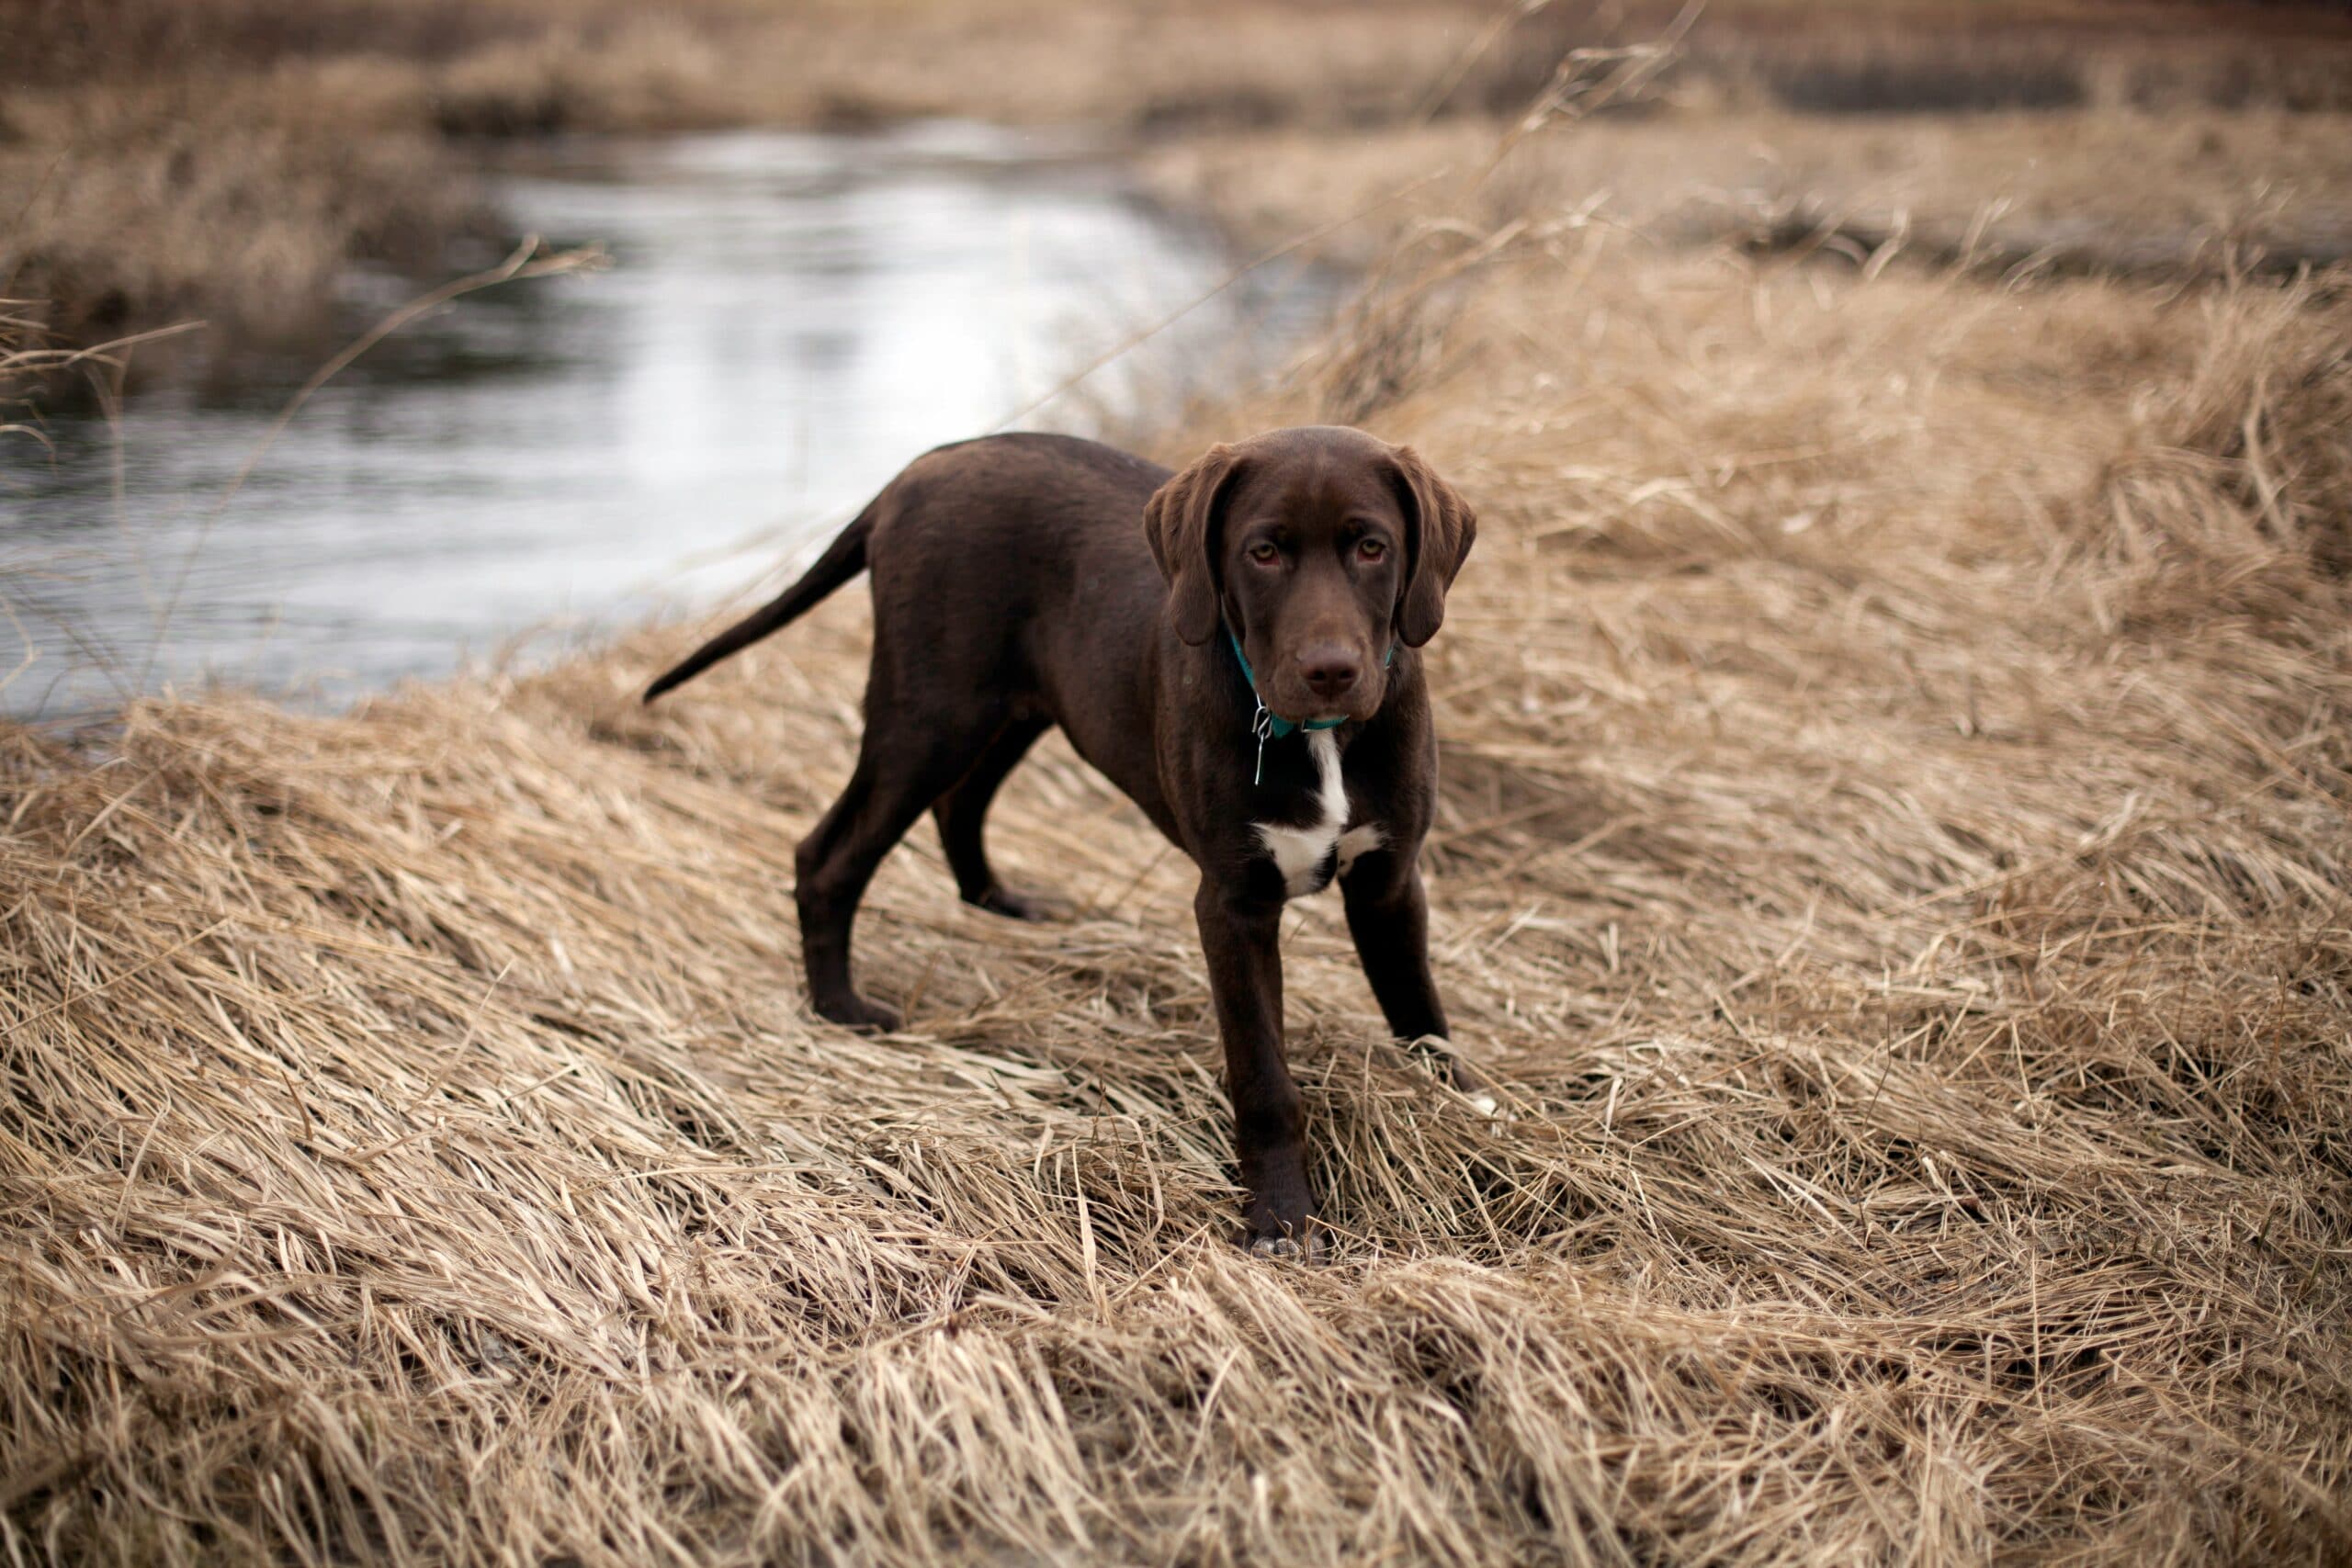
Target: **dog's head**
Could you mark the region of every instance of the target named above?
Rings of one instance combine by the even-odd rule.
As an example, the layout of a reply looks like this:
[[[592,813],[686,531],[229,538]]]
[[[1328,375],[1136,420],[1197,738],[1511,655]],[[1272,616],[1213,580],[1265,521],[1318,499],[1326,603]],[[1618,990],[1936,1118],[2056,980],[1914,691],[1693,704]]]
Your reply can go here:
[[[1146,534],[1170,591],[1170,615],[1182,640],[1198,646],[1230,630],[1241,640],[1268,709],[1290,721],[1373,716],[1386,694],[1388,654],[1396,642],[1418,648],[1434,637],[1442,620],[1445,594],[1474,543],[1474,513],[1415,453],[1347,427],[1317,426],[1280,430],[1213,449],[1159,490],[1145,509]]]

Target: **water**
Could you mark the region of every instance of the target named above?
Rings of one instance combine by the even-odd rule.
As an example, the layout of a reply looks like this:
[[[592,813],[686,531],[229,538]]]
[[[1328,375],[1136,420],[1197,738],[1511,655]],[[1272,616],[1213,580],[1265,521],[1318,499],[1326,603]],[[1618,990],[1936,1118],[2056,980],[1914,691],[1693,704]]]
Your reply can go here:
[[[708,603],[811,552],[905,461],[930,446],[989,430],[1108,348],[1215,288],[1234,263],[1206,234],[1139,201],[1115,167],[1005,132],[931,126],[855,137],[767,132],[633,141],[585,141],[531,149],[498,178],[501,209],[519,231],[605,245],[615,265],[596,275],[522,282],[468,297],[376,350],[311,399],[225,504],[220,500],[275,419],[300,374],[190,377],[134,396],[122,418],[51,420],[51,452],[19,437],[0,443],[0,709],[18,716],[88,712],[138,691],[220,678],[325,705],[486,657],[544,657],[568,641],[684,603]],[[1131,415],[1144,392],[1257,370],[1327,299],[1313,276],[1251,277],[1023,423],[1083,430],[1104,412]],[[348,282],[354,333],[398,304],[414,286],[362,275]]]

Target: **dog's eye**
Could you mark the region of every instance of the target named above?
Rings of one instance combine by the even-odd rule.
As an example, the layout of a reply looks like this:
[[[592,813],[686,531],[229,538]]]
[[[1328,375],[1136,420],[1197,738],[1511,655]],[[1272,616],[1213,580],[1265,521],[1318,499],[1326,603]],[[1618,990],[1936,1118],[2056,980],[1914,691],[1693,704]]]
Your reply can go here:
[[[1384,541],[1374,537],[1366,536],[1359,540],[1356,547],[1359,558],[1368,562],[1378,561],[1385,557],[1387,547]]]
[[[1261,541],[1250,547],[1247,552],[1250,559],[1262,565],[1272,565],[1279,559],[1280,550],[1272,542]]]

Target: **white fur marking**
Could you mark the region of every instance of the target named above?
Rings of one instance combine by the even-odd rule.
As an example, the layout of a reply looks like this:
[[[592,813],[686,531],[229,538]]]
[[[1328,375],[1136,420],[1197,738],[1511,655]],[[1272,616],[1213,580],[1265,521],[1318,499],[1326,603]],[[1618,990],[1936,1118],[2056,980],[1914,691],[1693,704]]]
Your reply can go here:
[[[1338,873],[1343,876],[1349,873],[1356,860],[1363,854],[1381,848],[1386,841],[1384,829],[1377,823],[1365,823],[1343,832],[1337,841]]]
[[[1306,736],[1309,750],[1317,769],[1319,820],[1303,828],[1267,823],[1253,824],[1262,843],[1283,877],[1287,893],[1294,897],[1314,892],[1320,885],[1317,874],[1339,840],[1349,811],[1336,742],[1329,731],[1315,731]]]

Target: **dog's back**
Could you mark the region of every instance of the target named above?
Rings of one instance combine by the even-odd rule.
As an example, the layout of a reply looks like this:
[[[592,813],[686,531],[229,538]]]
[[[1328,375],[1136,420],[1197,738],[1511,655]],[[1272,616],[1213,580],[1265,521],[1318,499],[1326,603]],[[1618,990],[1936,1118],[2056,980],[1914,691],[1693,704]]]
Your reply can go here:
[[[1000,634],[1018,633],[1050,616],[1050,635],[1084,636],[1089,626],[1153,615],[1164,591],[1141,530],[1142,508],[1170,471],[1098,442],[1051,434],[1012,433],[944,446],[914,460],[877,494],[800,579],[768,604],[719,633],[648,686],[647,703],[797,618],[862,571],[872,572],[876,628],[903,626],[932,660],[959,660],[963,669],[1011,675],[1005,660],[1035,666]]]
[[[955,685],[989,691],[1012,703],[1032,696],[1085,748],[1085,711],[1114,703],[1140,677],[1139,661],[1166,592],[1142,531],[1142,510],[1169,470],[1101,444],[1060,435],[1021,434],[989,437],[933,451],[913,464],[884,492],[870,549],[877,647],[888,645],[956,671]],[[922,682],[924,670],[892,671],[902,681]],[[1085,690],[1060,690],[1076,675]]]

